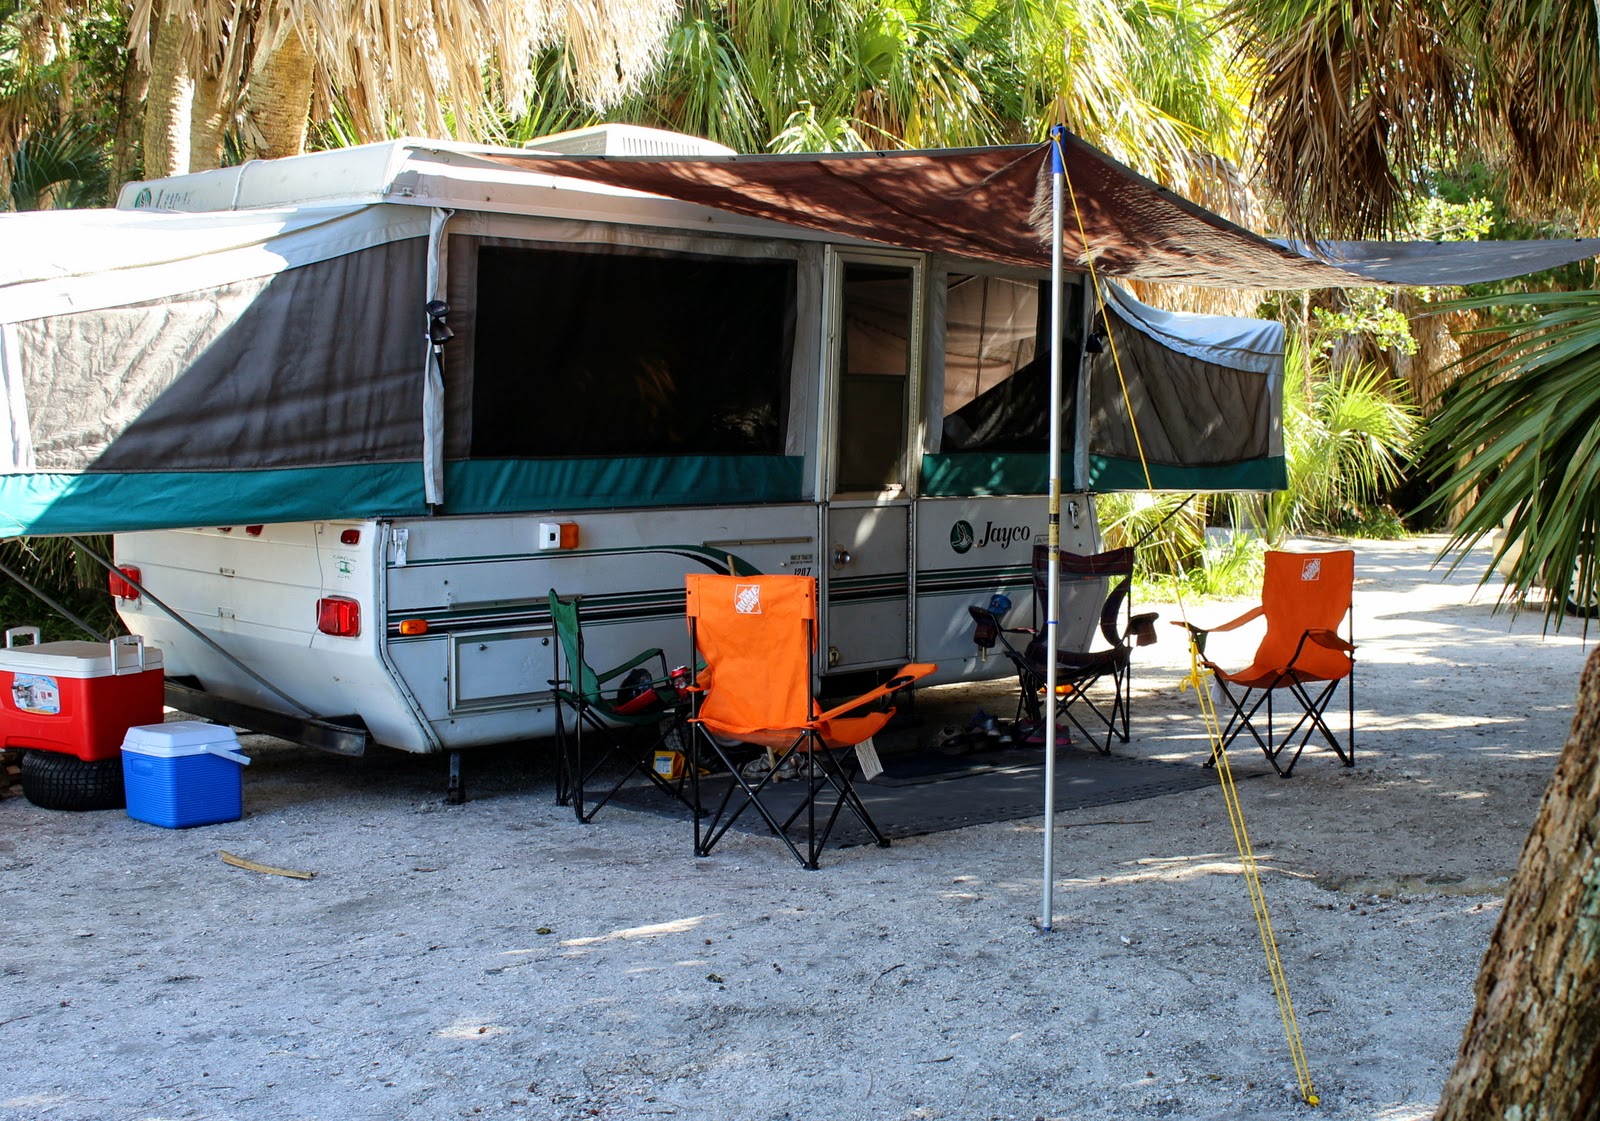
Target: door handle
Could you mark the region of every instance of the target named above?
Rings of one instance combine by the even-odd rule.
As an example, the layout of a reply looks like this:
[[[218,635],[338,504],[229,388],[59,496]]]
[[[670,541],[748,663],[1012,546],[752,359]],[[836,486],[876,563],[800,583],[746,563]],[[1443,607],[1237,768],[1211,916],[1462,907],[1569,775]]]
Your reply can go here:
[[[840,567],[850,564],[853,558],[852,555],[848,549],[843,547],[836,547],[833,554],[833,563],[836,567]]]

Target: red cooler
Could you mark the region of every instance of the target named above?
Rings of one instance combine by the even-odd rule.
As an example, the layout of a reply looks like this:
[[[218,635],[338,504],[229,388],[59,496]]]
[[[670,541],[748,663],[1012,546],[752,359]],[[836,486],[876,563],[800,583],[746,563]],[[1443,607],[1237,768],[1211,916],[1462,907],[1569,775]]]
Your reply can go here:
[[[146,649],[140,636],[125,636],[106,643],[83,641],[40,643],[38,627],[19,627],[5,630],[5,648],[0,651],[0,748],[28,748],[67,753],[86,761],[118,758],[128,727],[162,722],[164,710],[164,677],[160,650]],[[31,644],[18,645],[18,638],[31,636]]]

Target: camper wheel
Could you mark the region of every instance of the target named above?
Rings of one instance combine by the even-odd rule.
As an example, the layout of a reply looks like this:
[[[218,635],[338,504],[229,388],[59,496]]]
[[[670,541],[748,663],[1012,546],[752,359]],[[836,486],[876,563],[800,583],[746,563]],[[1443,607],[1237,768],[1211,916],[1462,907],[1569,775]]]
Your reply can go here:
[[[41,750],[27,750],[22,756],[20,777],[23,794],[31,802],[41,808],[63,810],[92,810],[121,808],[126,805],[121,758],[87,761],[65,753]]]

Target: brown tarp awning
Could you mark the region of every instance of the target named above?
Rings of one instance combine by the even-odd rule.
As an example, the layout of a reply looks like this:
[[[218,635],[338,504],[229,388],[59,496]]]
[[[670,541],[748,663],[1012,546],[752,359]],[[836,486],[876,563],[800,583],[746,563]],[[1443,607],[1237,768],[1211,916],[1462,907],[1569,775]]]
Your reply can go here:
[[[610,157],[495,153],[484,158],[522,169],[628,188],[779,223],[909,249],[1027,268],[1049,267],[1050,145],[874,153],[697,157]],[[1068,201],[1064,224],[1065,267],[1082,274],[1088,260],[1077,214],[1098,267],[1105,275],[1169,283],[1252,288],[1303,288],[1372,285],[1374,281],[1311,259],[1243,229],[1140,176],[1075,137],[1065,137],[1066,172],[1079,214]]]

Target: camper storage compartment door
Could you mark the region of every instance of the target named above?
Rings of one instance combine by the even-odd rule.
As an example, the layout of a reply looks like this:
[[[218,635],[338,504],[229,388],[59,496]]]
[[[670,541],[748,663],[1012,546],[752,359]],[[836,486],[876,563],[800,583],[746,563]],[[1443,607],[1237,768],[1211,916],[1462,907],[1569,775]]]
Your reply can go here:
[[[449,709],[452,714],[513,707],[548,698],[547,682],[552,672],[552,630],[544,627],[513,628],[450,633]]]

